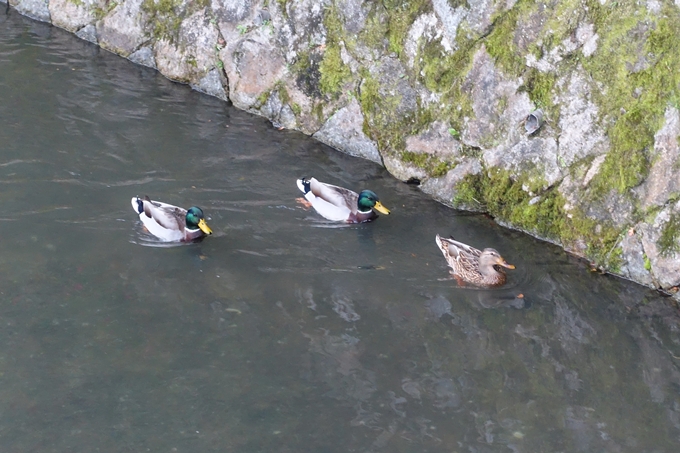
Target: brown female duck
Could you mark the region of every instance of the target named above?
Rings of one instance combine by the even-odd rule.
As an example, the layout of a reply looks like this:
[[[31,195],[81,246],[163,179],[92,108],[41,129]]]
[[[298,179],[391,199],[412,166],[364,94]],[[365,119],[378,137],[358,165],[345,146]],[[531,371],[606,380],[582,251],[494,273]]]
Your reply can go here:
[[[511,269],[515,269],[515,266],[507,263],[495,249],[487,248],[480,250],[450,238],[443,238],[437,235],[436,242],[443,254],[448,264],[452,268],[451,272],[457,280],[459,284],[469,283],[477,286],[488,287],[493,287],[503,285],[506,281],[506,274],[495,266],[500,266]]]

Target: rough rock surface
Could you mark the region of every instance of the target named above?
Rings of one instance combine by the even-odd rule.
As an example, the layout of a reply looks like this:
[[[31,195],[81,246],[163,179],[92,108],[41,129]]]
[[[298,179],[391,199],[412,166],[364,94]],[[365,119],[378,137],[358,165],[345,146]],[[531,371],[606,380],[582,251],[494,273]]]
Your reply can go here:
[[[153,49],[149,47],[143,47],[130,54],[128,57],[129,60],[137,64],[157,69]]]
[[[50,22],[51,20],[48,0],[21,0],[16,2],[10,1],[10,5],[14,6],[19,12],[27,16],[40,21]]]
[[[674,291],[680,281],[680,183],[678,179],[680,122],[680,63],[675,45],[680,39],[680,2],[561,2],[558,8],[530,2],[415,0],[400,3],[359,0],[213,0],[197,2],[186,0],[78,0],[9,0],[20,13],[53,24],[203,92],[230,101],[239,108],[265,116],[278,126],[299,130],[345,152],[381,163],[400,180],[420,180],[422,190],[453,207],[487,211],[502,223],[563,245],[567,249],[591,259],[594,264],[649,286]],[[528,115],[539,108],[543,116],[537,130],[526,130]]]
[[[147,38],[148,31],[145,27],[144,14],[141,7],[143,0],[127,0],[116,5],[111,11],[100,20],[93,24],[97,30],[98,41],[101,47],[126,57],[139,48],[139,47]]]
[[[272,46],[267,31],[260,28],[250,33],[247,38],[243,38],[229,43],[220,53],[229,82],[230,93],[229,97],[235,106],[247,110],[259,110],[258,102],[261,96],[272,90],[278,81],[283,78],[286,70],[285,60],[278,48]]]
[[[99,4],[98,0],[84,0],[80,2],[75,2],[71,0],[54,0],[48,3],[51,21],[54,25],[65,29],[72,32],[76,32],[80,29],[94,22],[95,18],[95,7]]]
[[[367,137],[362,131],[363,117],[359,103],[355,100],[351,100],[348,105],[336,111],[313,137],[324,143],[336,148],[341,148],[347,144],[351,144],[347,151],[351,154],[371,160],[381,164],[381,157],[378,149],[374,142]]]
[[[82,39],[90,42],[95,44],[99,44],[96,32],[96,27],[91,24],[85,26],[76,32],[76,36]]]

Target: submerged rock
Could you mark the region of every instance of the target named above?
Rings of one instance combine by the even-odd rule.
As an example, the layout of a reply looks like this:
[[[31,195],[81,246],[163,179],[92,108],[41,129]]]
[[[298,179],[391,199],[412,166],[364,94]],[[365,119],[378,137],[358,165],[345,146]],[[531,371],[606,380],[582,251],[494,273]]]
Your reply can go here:
[[[76,36],[80,38],[95,44],[98,44],[98,39],[96,33],[96,28],[91,24],[85,26],[76,32]]]
[[[153,51],[150,47],[143,47],[129,55],[128,59],[134,63],[149,67],[156,69],[157,68]]]

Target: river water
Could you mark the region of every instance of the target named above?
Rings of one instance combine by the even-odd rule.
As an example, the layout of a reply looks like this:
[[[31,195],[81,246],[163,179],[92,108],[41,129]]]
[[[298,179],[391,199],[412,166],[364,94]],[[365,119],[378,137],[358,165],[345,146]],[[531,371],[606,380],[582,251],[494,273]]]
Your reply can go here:
[[[267,122],[106,52],[63,31],[12,13],[0,21],[0,451],[15,452],[616,452],[676,452],[680,438],[680,327],[671,307],[652,291],[619,279],[591,272],[587,265],[551,245],[497,226],[490,218],[451,210],[395,179],[375,163],[346,156],[294,131],[277,131]],[[393,213],[367,225],[341,226],[329,223],[296,203],[298,176],[309,176],[355,189],[372,188]],[[202,207],[215,234],[196,244],[164,248],[143,233],[129,198],[144,194],[172,204]],[[517,268],[501,290],[458,289],[433,239],[438,232],[478,246],[494,246]]]

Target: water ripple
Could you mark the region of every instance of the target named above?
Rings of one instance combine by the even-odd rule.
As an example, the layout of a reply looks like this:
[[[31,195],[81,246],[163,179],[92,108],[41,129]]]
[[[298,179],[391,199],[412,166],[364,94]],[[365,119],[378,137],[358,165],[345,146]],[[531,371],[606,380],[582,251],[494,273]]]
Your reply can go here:
[[[43,164],[47,162],[35,159],[26,160],[22,159],[15,159],[4,163],[0,163],[0,167],[7,167],[13,165],[22,164],[41,163]]]

